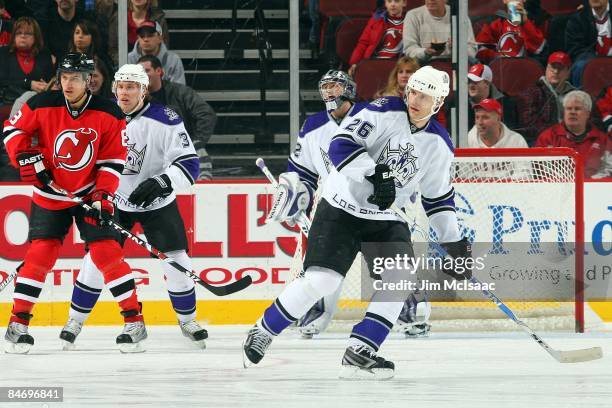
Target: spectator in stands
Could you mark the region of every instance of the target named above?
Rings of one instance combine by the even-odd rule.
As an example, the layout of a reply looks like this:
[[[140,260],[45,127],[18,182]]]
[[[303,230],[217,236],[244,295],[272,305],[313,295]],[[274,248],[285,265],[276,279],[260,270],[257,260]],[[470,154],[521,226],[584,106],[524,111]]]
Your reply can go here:
[[[503,114],[503,107],[497,99],[487,98],[474,105],[475,117],[475,124],[470,130],[468,134],[468,147],[473,148],[527,148],[528,146],[524,138],[518,133],[511,130],[502,122]]]
[[[103,51],[102,42],[99,32],[95,23],[88,20],[81,20],[75,24],[72,39],[69,46],[69,51],[83,53],[93,58],[98,58],[102,60],[107,67],[112,66],[112,62],[109,56]]]
[[[566,53],[558,51],[549,56],[546,68],[545,75],[540,78],[534,86],[527,89],[516,97],[519,130],[523,134],[530,145],[534,142],[537,136],[546,128],[562,120],[563,114],[563,107],[562,102],[564,96],[575,89],[568,81],[570,73],[571,59]]]
[[[213,133],[216,122],[216,116],[214,111],[211,107],[198,93],[188,86],[162,79],[166,75],[161,63],[156,56],[147,55],[140,57],[138,61],[144,68],[149,78],[149,94],[153,100],[171,107],[182,117],[187,131],[192,139],[200,160],[200,174],[199,179],[212,179],[212,163],[205,148]]]
[[[94,57],[94,72],[92,75],[88,86],[91,93],[95,95],[99,95],[105,98],[111,99],[113,96],[111,88],[112,77],[104,61],[97,57]]]
[[[575,90],[566,95],[563,101],[563,121],[545,130],[539,135],[535,147],[567,147],[572,148],[579,152],[584,159],[585,177],[604,177],[611,176],[610,169],[612,168],[608,162],[612,148],[612,141],[609,134],[604,133],[590,124],[590,117],[593,104],[590,95],[583,91]]]
[[[491,70],[487,65],[481,64],[476,64],[471,66],[468,72],[468,91],[469,99],[472,109],[469,110],[468,117],[468,128],[472,128],[475,123],[475,113],[473,107],[485,99],[495,99],[503,106],[503,121],[508,128],[513,129],[517,126],[516,108],[513,100],[505,95],[494,86],[493,81],[493,75]]]
[[[523,0],[513,1],[521,19],[511,21],[513,14],[509,12],[505,18],[500,17],[488,24],[484,25],[480,32],[476,36],[476,41],[481,44],[477,54],[477,58],[484,63],[488,63],[495,58],[499,56],[510,57],[515,57],[530,56],[535,57],[539,55],[544,51],[546,43],[545,34],[545,27],[538,27],[527,13]],[[511,0],[504,0],[504,4],[508,5]]]
[[[385,0],[385,7],[376,11],[368,22],[361,35],[349,61],[350,67],[348,71],[349,76],[353,76],[358,62],[364,59],[374,58],[385,59],[394,59],[399,57],[403,52],[403,46],[402,41],[405,0]]]
[[[610,11],[612,7],[612,0],[584,0],[584,7],[571,17],[566,27],[565,36],[566,50],[574,61],[574,66],[572,67],[571,82],[577,87],[581,86],[582,74],[585,66],[592,57],[599,56],[612,56],[612,28],[610,18]]]
[[[13,22],[10,14],[6,11],[5,6],[4,0],[0,0],[0,47],[7,46],[10,42]]]
[[[162,40],[162,28],[158,22],[147,21],[141,24],[137,31],[138,33],[138,41],[135,45],[133,50],[128,55],[128,63],[136,64],[140,57],[147,55],[157,57],[161,62],[166,80],[186,85],[183,65],[181,60],[178,55],[168,49]]]
[[[451,40],[450,7],[446,4],[446,0],[426,0],[425,5],[408,11],[404,20],[403,37],[404,54],[417,59],[421,64],[426,63],[433,59],[447,58],[451,58],[451,48],[452,44]],[[476,54],[476,47],[471,22],[469,22],[470,28],[468,31],[468,54],[472,59]]]
[[[387,83],[384,89],[378,91],[375,95],[376,99],[384,96],[403,96],[406,85],[410,76],[420,68],[419,63],[413,58],[405,56],[399,59],[389,75]]]
[[[9,46],[0,48],[0,94],[1,100],[0,119],[7,117],[13,103],[19,97],[26,91],[31,90],[37,92],[41,92],[45,90],[54,72],[50,54],[44,47],[44,42],[40,28],[36,20],[30,17],[21,17],[14,24]]]
[[[612,132],[612,86],[608,86],[600,99],[597,100],[597,106],[601,114],[603,122],[603,129],[609,133]]]
[[[151,21],[159,23],[162,29],[162,39],[168,46],[169,40],[168,27],[165,18],[165,14],[162,9],[158,7],[158,0],[128,0],[128,44],[130,48],[136,43],[138,34],[138,29],[144,22]]]
[[[55,61],[62,58],[67,52],[73,36],[74,28],[77,22],[86,17],[76,6],[77,0],[55,0],[57,6],[51,10],[48,21],[43,24],[43,31],[45,38],[45,42]]]

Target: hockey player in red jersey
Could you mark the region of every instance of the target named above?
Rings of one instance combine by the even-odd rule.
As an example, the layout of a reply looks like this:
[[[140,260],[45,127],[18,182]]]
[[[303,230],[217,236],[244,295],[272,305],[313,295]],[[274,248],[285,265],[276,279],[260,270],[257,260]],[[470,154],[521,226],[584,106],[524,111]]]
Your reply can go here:
[[[117,188],[126,157],[125,133],[126,123],[123,113],[113,102],[91,94],[86,88],[94,68],[93,61],[84,54],[70,53],[59,64],[58,75],[62,90],[39,94],[30,99],[17,114],[5,122],[3,131],[4,143],[12,165],[19,169],[22,181],[33,184],[34,188],[29,224],[29,248],[17,274],[12,313],[5,337],[6,341],[5,350],[10,353],[27,353],[35,342],[27,332],[34,306],[42,290],[47,273],[54,266],[63,240],[74,220],[95,264],[104,276],[105,283],[119,304],[125,323],[124,331],[116,340],[122,352],[143,351],[140,342],[147,336],[130,267],[124,260],[118,234],[108,223],[115,213],[112,196]],[[80,197],[94,209],[88,213],[71,199],[51,189],[47,184],[50,179],[66,190]],[[37,135],[37,144],[33,144],[33,135]]]

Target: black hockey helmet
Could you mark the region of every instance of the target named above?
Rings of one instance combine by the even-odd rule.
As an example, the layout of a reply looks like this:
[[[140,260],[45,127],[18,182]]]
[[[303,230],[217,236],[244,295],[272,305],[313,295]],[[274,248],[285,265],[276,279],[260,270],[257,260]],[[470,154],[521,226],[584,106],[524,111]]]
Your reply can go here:
[[[61,61],[58,66],[57,72],[58,80],[62,72],[78,72],[86,74],[91,74],[95,71],[94,64],[94,60],[86,54],[73,52],[65,55]]]

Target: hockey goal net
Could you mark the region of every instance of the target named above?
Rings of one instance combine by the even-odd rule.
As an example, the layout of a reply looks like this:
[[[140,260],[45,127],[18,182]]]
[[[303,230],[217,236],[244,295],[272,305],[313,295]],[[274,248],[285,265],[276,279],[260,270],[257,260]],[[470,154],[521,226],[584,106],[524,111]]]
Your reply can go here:
[[[528,324],[538,329],[584,331],[583,282],[583,183],[582,166],[578,155],[571,149],[560,148],[532,149],[457,149],[451,170],[458,218],[462,234],[474,242],[474,257],[495,247],[502,260],[494,271],[490,264],[483,270],[474,273],[482,281],[509,281],[511,295],[496,292],[516,314]],[[432,300],[431,323],[435,330],[515,330],[516,326],[491,302],[478,293],[473,293],[470,297],[450,300]],[[362,296],[363,275],[360,270],[361,264],[359,255],[343,283],[342,292],[330,330],[349,330],[351,325],[363,316],[368,303]],[[405,207],[414,223],[411,227],[414,245],[436,240],[435,235],[428,227],[428,221],[418,198],[412,206]],[[567,293],[559,298],[547,292],[539,295],[538,290],[546,285],[553,286],[556,293]],[[301,270],[300,257],[295,256],[292,271],[296,274]]]

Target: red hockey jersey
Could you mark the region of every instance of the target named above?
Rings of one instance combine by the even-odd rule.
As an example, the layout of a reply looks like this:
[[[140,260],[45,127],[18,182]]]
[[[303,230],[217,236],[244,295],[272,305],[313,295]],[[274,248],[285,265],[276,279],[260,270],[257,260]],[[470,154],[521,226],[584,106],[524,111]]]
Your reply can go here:
[[[521,57],[526,56],[528,52],[537,56],[541,52],[546,43],[545,36],[543,30],[535,25],[532,21],[528,19],[521,25],[514,26],[506,19],[498,18],[489,24],[485,25],[478,34],[475,39],[479,45],[479,49],[476,57],[483,62],[488,63],[497,56],[516,57]]]
[[[36,135],[38,139],[38,146],[42,151],[53,180],[63,188],[79,196],[83,196],[96,189],[114,193],[117,188],[127,154],[125,135],[126,123],[125,118],[118,106],[111,101],[94,95],[89,95],[86,103],[77,111],[70,109],[61,91],[41,93],[31,98],[18,113],[4,123],[4,143],[13,167],[17,167],[15,158],[19,151],[32,147],[32,137]],[[44,208],[55,210],[73,206],[74,202],[45,186],[42,190],[35,187],[33,201]]]

